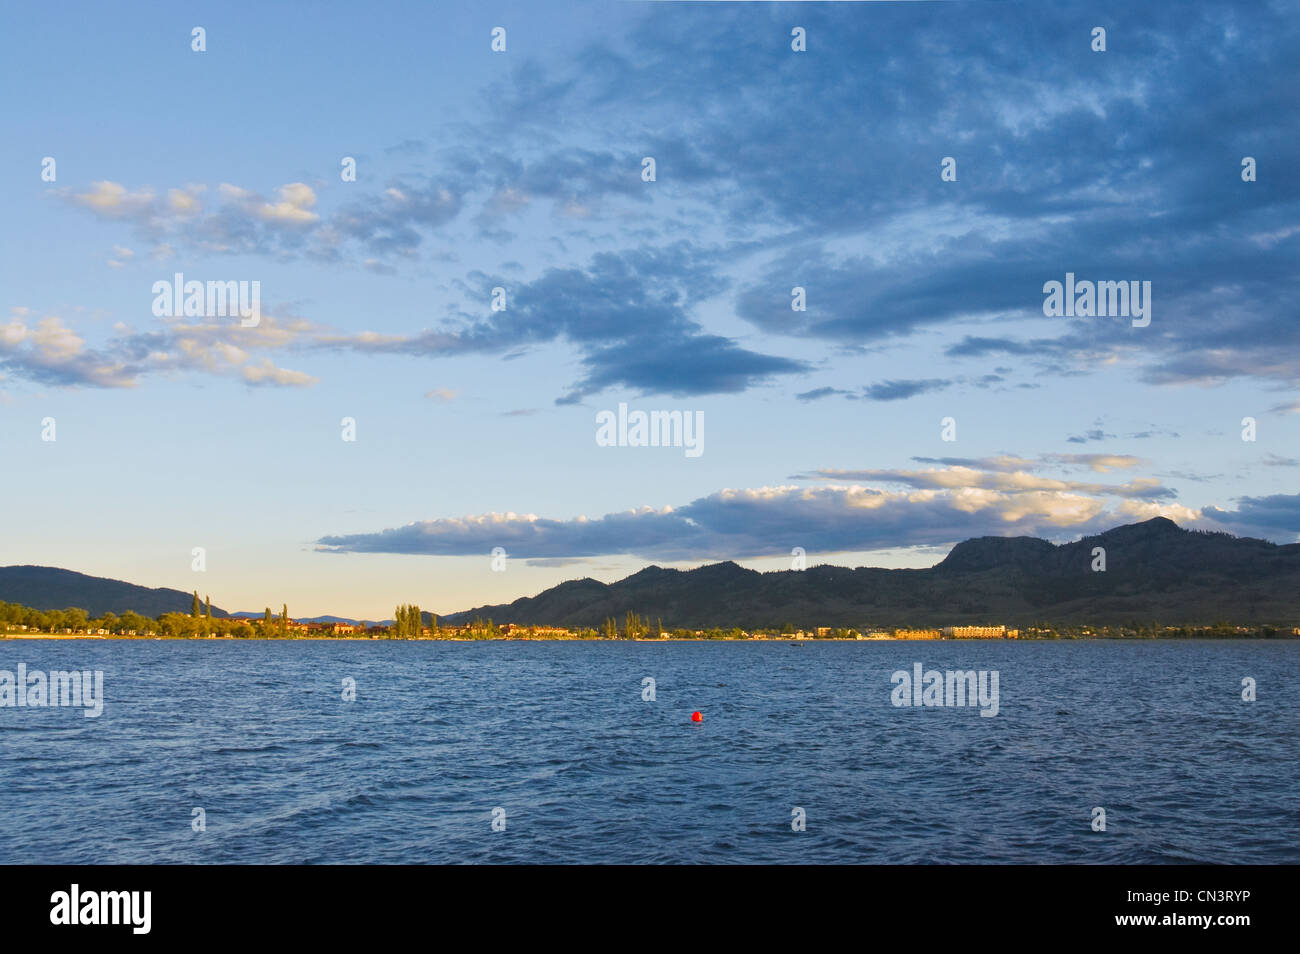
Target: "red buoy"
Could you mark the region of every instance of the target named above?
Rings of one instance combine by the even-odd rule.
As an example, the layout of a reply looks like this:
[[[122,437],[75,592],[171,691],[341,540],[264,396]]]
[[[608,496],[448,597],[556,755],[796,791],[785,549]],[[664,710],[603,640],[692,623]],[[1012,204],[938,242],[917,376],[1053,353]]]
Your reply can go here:
[[[693,722],[702,722],[703,718],[702,713],[698,711],[692,713],[691,718]]]

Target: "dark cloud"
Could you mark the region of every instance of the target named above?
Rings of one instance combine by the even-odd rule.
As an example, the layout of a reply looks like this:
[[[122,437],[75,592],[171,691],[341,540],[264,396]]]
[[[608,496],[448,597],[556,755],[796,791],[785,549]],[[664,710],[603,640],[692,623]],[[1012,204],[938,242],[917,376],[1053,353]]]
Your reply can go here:
[[[512,282],[500,277],[478,273],[471,275],[465,290],[484,304],[477,317],[463,313],[438,328],[413,336],[338,336],[318,341],[317,347],[423,355],[433,357],[472,353],[505,353],[522,345],[562,341],[579,348],[584,373],[556,403],[574,403],[608,388],[627,387],[644,394],[687,396],[740,392],[774,377],[809,370],[804,362],[745,349],[730,339],[705,333],[690,311],[726,284],[716,270],[716,253],[684,243],[595,255],[588,267],[551,268],[533,282]],[[490,303],[495,286],[506,290],[506,309],[492,312]]]
[[[566,401],[615,384],[681,395],[741,390],[804,365],[708,335],[690,316],[699,277],[765,335],[797,335],[842,351],[886,344],[957,322],[1018,320],[1019,330],[967,334],[943,352],[955,360],[1012,357],[1043,375],[1078,374],[1123,358],[1146,384],[1217,383],[1243,376],[1300,385],[1299,259],[1300,155],[1295,89],[1300,87],[1300,22],[1284,4],[1140,4],[1105,9],[1112,49],[1100,55],[1089,48],[1092,6],[1071,2],[1050,5],[958,4],[803,5],[798,16],[809,35],[808,53],[791,53],[787,9],[779,5],[649,5],[637,25],[550,67],[525,60],[485,93],[481,115],[423,158],[436,174],[394,176],[381,191],[359,191],[334,213],[271,215],[277,201],[237,190],[201,213],[175,210],[162,192],[87,193],[71,198],[105,218],[133,222],[152,238],[188,237],[207,250],[341,261],[357,249],[383,267],[411,259],[451,222],[468,219],[481,238],[507,245],[531,239],[513,219],[531,203],[543,202],[562,219],[601,218],[590,238],[623,246],[609,259],[550,271],[516,289],[511,313],[407,342],[415,353],[499,349],[505,336],[577,342],[586,367]],[[1082,279],[1151,281],[1151,325],[1135,329],[1127,318],[1044,318],[1042,285],[1068,272]],[[650,248],[707,227],[720,232],[729,252],[651,272],[634,260],[674,252]],[[626,358],[643,349],[651,356],[624,372],[591,362]],[[695,384],[672,366],[699,345]],[[900,399],[908,382],[885,382],[869,399]],[[957,159],[957,182],[941,182],[938,163],[947,155]],[[1242,182],[1239,163],[1248,154],[1258,162],[1258,182]],[[422,142],[411,139],[389,148],[393,156],[417,156]],[[790,310],[790,288],[807,288],[807,311]],[[658,181],[641,181],[641,157],[656,158]],[[975,387],[1000,385],[1001,370],[969,380]],[[728,290],[725,276],[741,264],[746,281]],[[798,396],[807,402],[835,393],[817,389]]]
[[[1211,506],[1203,508],[1202,514],[1236,533],[1257,536],[1263,536],[1276,542],[1293,543],[1300,537],[1300,494],[1276,494],[1262,497],[1243,497],[1237,500],[1237,510],[1225,510]]]
[[[1116,435],[1107,433],[1102,428],[1094,428],[1086,431],[1083,434],[1071,436],[1066,438],[1067,442],[1083,444],[1083,443],[1104,441],[1110,439],[1115,439]]]
[[[819,400],[826,397],[835,396],[843,396],[849,398],[856,398],[858,395],[851,391],[832,387],[822,387],[805,392],[797,393],[795,396],[797,400],[804,402]]]
[[[864,388],[864,395],[867,399],[875,401],[890,401],[906,399],[920,394],[943,390],[950,386],[951,382],[939,379],[925,379],[923,380],[889,380]]]

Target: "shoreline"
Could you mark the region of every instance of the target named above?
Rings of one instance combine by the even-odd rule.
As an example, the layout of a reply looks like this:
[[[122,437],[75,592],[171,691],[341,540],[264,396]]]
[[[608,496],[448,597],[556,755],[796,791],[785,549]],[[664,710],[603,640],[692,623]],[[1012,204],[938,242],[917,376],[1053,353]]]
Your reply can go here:
[[[1119,636],[1051,637],[1018,638],[982,637],[920,639],[900,637],[876,637],[868,639],[850,639],[830,637],[797,639],[701,638],[611,639],[485,637],[474,639],[435,637],[413,637],[394,639],[376,639],[353,636],[333,636],[290,638],[273,638],[222,636],[186,636],[144,637],[134,636],[46,634],[42,635],[0,633],[0,640],[31,640],[152,642],[195,642],[224,641],[244,643],[306,643],[331,642],[396,643],[430,642],[466,643],[501,642],[592,643],[769,643],[773,644],[906,642],[913,643],[1023,643],[1112,641],[1117,642],[1221,641],[1243,640],[1300,641],[1300,635],[1291,634],[1268,637],[1259,635],[1128,637]]]

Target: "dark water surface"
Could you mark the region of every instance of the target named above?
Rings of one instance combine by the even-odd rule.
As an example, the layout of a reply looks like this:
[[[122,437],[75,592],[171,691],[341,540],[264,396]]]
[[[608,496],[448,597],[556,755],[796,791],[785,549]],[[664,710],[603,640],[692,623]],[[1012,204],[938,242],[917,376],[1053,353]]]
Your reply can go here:
[[[98,720],[71,708],[0,708],[0,863],[889,862],[1268,863],[1300,860],[1300,642],[1008,642],[704,643],[2,641],[0,670],[101,669],[106,705]],[[929,668],[998,670],[1001,712],[989,719],[970,708],[894,708],[890,675],[917,662]],[[1249,675],[1258,682],[1258,702],[1242,702],[1241,681]],[[1094,806],[1107,810],[1107,832],[1090,830]],[[655,678],[657,701],[642,701],[642,678]],[[790,830],[794,807],[806,810],[807,831]],[[356,679],[357,701],[342,701],[343,678]],[[206,832],[190,827],[195,807],[206,810]],[[505,809],[506,831],[491,830],[496,807]]]

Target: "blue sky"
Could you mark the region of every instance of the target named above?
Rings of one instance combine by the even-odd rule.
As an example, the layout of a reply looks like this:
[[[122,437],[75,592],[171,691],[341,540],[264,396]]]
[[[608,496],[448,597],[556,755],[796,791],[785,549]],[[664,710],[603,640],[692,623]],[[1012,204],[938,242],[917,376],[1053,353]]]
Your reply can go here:
[[[6,6],[0,48],[8,92],[0,154],[4,223],[0,236],[0,440],[5,452],[1,564],[39,563],[208,594],[225,609],[383,617],[400,601],[443,613],[535,593],[567,578],[617,579],[651,562],[684,567],[726,558],[763,569],[788,569],[795,546],[812,562],[925,567],[967,536],[1032,534],[1062,540],[1151,516],[1290,543],[1300,538],[1300,331],[1296,303],[1300,221],[1296,108],[1300,31],[1296,4],[715,4],[606,2],[553,4],[321,4],[308,16],[286,4]],[[260,282],[261,322],[250,329],[227,317],[156,318],[152,285],[180,271],[188,280]],[[1137,328],[1125,317],[1045,317],[1043,283],[1078,279],[1151,282],[1151,324]],[[596,414],[619,407],[703,414],[704,450],[597,445]],[[192,571],[192,548],[206,548],[207,570]],[[343,157],[356,159],[356,182],[340,178]],[[943,157],[956,159],[956,181],[940,179]],[[192,28],[206,30],[206,52],[191,50]],[[791,310],[793,287],[806,289],[807,310]],[[505,52],[490,49],[495,26],[506,28]],[[1091,49],[1095,26],[1106,28],[1106,52]],[[806,30],[806,52],[791,50],[793,28]]]

